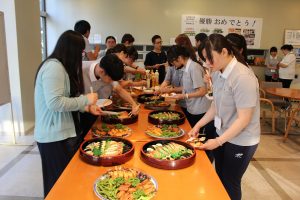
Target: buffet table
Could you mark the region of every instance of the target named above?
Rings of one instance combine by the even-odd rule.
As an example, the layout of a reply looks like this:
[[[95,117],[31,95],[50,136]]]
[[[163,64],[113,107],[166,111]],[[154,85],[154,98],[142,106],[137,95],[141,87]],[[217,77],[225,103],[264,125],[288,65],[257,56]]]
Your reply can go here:
[[[147,117],[150,111],[141,107],[138,122],[129,126],[132,130],[132,134],[126,138],[132,141],[135,147],[135,152],[133,158],[128,162],[123,165],[125,167],[136,168],[141,170],[154,177],[158,184],[158,190],[154,199],[168,199],[177,200],[187,199],[191,200],[196,199],[214,200],[219,199],[225,200],[230,199],[226,192],[213,167],[206,155],[204,151],[197,150],[197,153],[195,163],[191,166],[184,169],[176,170],[163,170],[152,167],[144,163],[140,158],[140,151],[144,143],[153,139],[144,133],[148,125]],[[46,200],[69,199],[77,199],[81,200],[98,199],[93,190],[95,180],[109,169],[114,168],[114,167],[93,166],[82,161],[79,156],[79,150],[74,156],[54,186],[46,198]],[[191,128],[186,119],[184,124],[179,126],[187,132]],[[181,108],[172,105],[171,110],[178,110]],[[185,141],[188,137],[184,135],[180,140]],[[91,134],[88,134],[85,139],[92,138]],[[99,121],[94,124],[97,125]]]

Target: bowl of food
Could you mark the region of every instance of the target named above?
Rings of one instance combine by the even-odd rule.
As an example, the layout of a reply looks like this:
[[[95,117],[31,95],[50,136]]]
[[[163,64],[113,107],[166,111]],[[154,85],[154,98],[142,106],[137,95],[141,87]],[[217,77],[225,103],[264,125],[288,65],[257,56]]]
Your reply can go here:
[[[138,118],[138,116],[136,115],[129,115],[129,110],[123,109],[111,109],[113,110],[105,111],[107,114],[101,116],[101,118],[102,122],[110,124],[125,124],[123,125],[131,124],[137,122]]]
[[[103,124],[91,128],[91,131],[94,137],[106,137],[110,136],[115,137],[126,137],[130,135],[131,135],[132,131],[128,126],[121,124],[111,124],[101,123]]]
[[[145,132],[145,133],[151,137],[159,139],[174,139],[182,137],[185,133],[186,132],[175,124],[170,125],[166,124],[161,124],[163,125],[159,125],[149,126]]]
[[[171,104],[161,100],[153,100],[155,101],[145,102],[144,104],[144,108],[152,110],[167,110],[170,106]]]
[[[192,165],[195,161],[196,153],[194,148],[190,145],[186,143],[181,141],[171,140],[154,140],[143,145],[140,155],[141,155],[141,160],[150,166],[162,169],[180,169],[188,167]]]
[[[103,200],[109,200],[113,199],[116,200],[131,199],[136,200],[141,199],[149,200],[153,198],[156,194],[158,189],[158,185],[156,180],[151,176],[139,170],[131,168],[116,167],[115,169],[112,169],[103,174],[95,181],[94,186],[94,191],[97,197]]]
[[[100,138],[96,138],[85,141],[80,145],[80,156],[82,160],[92,165],[111,166],[123,164],[131,159],[134,153],[134,146],[131,141],[118,137],[104,137]]]
[[[185,119],[185,115],[181,112],[175,111],[167,110],[165,111],[153,111],[149,113],[148,117],[148,121],[153,124],[157,125],[158,124],[175,124],[180,125],[184,123]]]
[[[155,95],[153,94],[142,94],[137,97],[137,101],[140,103],[143,103],[152,101],[156,101],[161,100],[159,101],[164,101],[164,97]]]

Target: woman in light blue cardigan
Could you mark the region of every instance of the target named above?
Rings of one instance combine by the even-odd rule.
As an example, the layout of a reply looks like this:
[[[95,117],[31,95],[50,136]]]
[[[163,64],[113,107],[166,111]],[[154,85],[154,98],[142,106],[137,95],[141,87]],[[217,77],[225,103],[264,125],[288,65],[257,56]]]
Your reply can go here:
[[[46,196],[68,163],[75,151],[77,138],[75,126],[77,121],[76,116],[76,111],[84,112],[89,111],[95,114],[99,114],[100,110],[95,104],[98,97],[96,93],[92,93],[85,95],[81,95],[83,92],[82,67],[81,69],[82,58],[81,54],[85,46],[83,38],[79,33],[72,31],[66,31],[59,38],[53,52],[39,67],[37,71],[35,83],[35,124],[34,137],[37,142],[41,157],[43,174],[44,190],[44,195]]]

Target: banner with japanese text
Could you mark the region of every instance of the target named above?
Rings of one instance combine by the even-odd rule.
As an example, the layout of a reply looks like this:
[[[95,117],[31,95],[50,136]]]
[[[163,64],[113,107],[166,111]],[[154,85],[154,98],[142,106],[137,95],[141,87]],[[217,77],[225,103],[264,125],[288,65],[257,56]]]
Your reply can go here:
[[[246,40],[248,48],[260,48],[261,35],[262,27],[262,22],[263,22],[262,18],[237,17],[231,16],[217,16],[195,15],[182,15],[181,32],[186,34],[189,36],[194,36],[201,32],[205,33],[209,35],[213,33],[217,33],[221,34],[225,36],[229,33],[236,33],[240,34],[244,36]]]

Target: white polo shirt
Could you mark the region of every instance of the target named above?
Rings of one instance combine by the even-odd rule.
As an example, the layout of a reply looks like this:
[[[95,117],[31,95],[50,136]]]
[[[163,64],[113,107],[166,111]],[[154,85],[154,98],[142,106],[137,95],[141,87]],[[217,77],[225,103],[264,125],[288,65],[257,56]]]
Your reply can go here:
[[[257,79],[252,71],[247,67],[241,63],[237,62],[236,58],[233,58],[222,73],[218,71],[218,72],[213,73],[213,80],[214,102],[216,110],[216,115],[221,118],[221,129],[216,129],[218,135],[222,135],[233,123],[237,118],[237,109],[242,108],[254,108],[254,112],[252,118],[250,122],[237,136],[233,138],[228,142],[236,145],[245,146],[249,146],[254,145],[258,143],[260,139],[260,110],[259,87]]]
[[[90,87],[93,87],[93,91],[98,93],[98,98],[101,99],[107,99],[111,95],[114,88],[115,87],[120,84],[117,82],[119,81],[114,81],[111,83],[106,83],[96,77],[94,71],[97,64],[99,64],[101,59],[94,61],[84,61],[82,67],[83,78],[84,84],[84,93],[89,93],[90,91]]]
[[[279,70],[279,78],[284,79],[294,79],[295,75],[296,58],[295,54],[292,52],[291,52],[287,54],[280,63],[287,65],[289,66],[285,68],[280,67]]]

